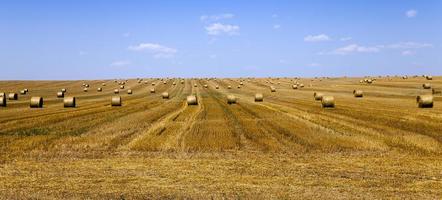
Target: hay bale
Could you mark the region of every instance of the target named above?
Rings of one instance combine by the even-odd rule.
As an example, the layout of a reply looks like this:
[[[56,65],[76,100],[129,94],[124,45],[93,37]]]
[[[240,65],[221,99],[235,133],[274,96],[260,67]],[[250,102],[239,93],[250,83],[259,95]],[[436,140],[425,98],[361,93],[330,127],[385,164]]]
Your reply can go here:
[[[176,84],[176,82],[174,82],[171,84],[175,86]]]
[[[230,94],[231,95],[227,95],[227,103],[230,104],[235,104],[237,100],[235,96]]]
[[[6,95],[3,91],[1,94],[0,92],[0,96],[5,96],[6,98]]]
[[[43,98],[41,97],[31,97],[30,102],[30,108],[42,108],[43,106]]]
[[[88,88],[84,88],[83,90],[84,92],[88,92]]]
[[[190,105],[198,105],[197,97],[194,95],[189,95],[191,96],[187,96],[187,104]]]
[[[169,93],[167,92],[163,92],[162,94],[162,98],[165,99],[169,99]]]
[[[433,95],[419,95],[418,97],[417,95],[416,101],[418,105],[419,108],[433,108]]]
[[[67,91],[64,87],[63,89],[62,87],[61,92],[66,93]]]
[[[114,94],[118,94],[119,93],[119,89],[114,89]]]
[[[272,92],[276,92],[276,88],[274,86],[270,86],[271,93]]]
[[[238,85],[237,88],[240,89],[241,87],[241,85]]]
[[[11,100],[18,100],[18,94],[16,93],[9,93],[8,95],[8,99]]]
[[[263,100],[263,94],[262,93],[258,93],[256,94],[255,95],[255,102],[262,102]]]
[[[318,92],[314,92],[314,94],[313,95],[315,100],[318,101],[322,100],[322,99],[324,95],[323,93]]]
[[[300,83],[302,84],[299,84],[299,87],[302,88],[304,87],[304,84]]]
[[[22,95],[26,95],[26,91],[25,90],[21,90],[20,93]]]
[[[219,89],[219,86],[217,85],[216,84],[215,89]]]
[[[150,93],[155,93],[155,88],[151,88],[150,91]]]
[[[208,85],[206,84],[205,83],[204,88],[208,88]]]
[[[227,89],[231,89],[232,88],[229,84],[227,88]]]
[[[102,83],[102,86],[106,86],[106,83]]]
[[[163,84],[167,84],[167,82],[165,81],[163,81]]]
[[[335,100],[333,96],[322,96],[321,103],[323,108],[334,108],[335,106]]]
[[[121,84],[120,89],[124,89],[125,87],[126,86],[122,85]]]
[[[240,82],[241,87],[243,84],[243,82]]]
[[[403,78],[404,80],[409,78],[407,77],[409,76],[404,75],[406,76],[402,76],[402,80]]]
[[[298,85],[294,84],[293,86],[292,84],[292,89],[298,89]]]
[[[100,88],[97,88],[97,92],[102,92],[102,88],[98,87]]]
[[[76,107],[76,98],[74,97],[64,97],[63,103],[64,101],[64,106],[65,108],[72,107]]]
[[[150,84],[153,86],[155,86],[155,83],[153,82]]]
[[[27,94],[29,91],[29,90],[25,88],[24,90]]]
[[[184,84],[184,80],[181,80],[180,83],[183,84]]]
[[[130,88],[128,91],[127,89],[127,94],[131,95],[133,92]]]
[[[363,96],[363,91],[361,90],[355,90],[353,91],[354,97],[358,98],[362,98]]]
[[[85,84],[84,87],[89,88],[91,86],[89,84]]]
[[[194,87],[197,87],[197,84],[195,82]]]
[[[57,98],[64,98],[64,92],[60,91],[58,92],[57,93]]]
[[[422,85],[423,89],[431,89],[431,84],[429,83],[425,83]]]
[[[6,107],[7,105],[6,96],[0,96],[0,107]]]
[[[429,80],[433,80],[433,77],[431,76],[426,76],[426,79]]]
[[[111,101],[111,106],[122,106],[122,100],[120,96],[112,96]]]

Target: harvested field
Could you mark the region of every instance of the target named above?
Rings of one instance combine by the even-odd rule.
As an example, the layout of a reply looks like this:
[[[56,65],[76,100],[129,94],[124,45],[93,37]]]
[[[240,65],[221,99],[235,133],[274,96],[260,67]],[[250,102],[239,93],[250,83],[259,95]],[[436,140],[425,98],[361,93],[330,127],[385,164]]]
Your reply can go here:
[[[434,93],[433,108],[419,108],[415,100],[418,95],[433,94],[432,90],[423,89],[422,84],[430,82],[433,88],[442,88],[442,77],[433,76],[431,81],[424,77],[403,77],[378,78],[370,84],[360,83],[361,78],[282,78],[226,79],[169,79],[162,83],[155,79],[143,79],[147,85],[132,78],[125,83],[125,88],[130,88],[134,94],[119,93],[123,100],[122,106],[112,107],[110,100],[119,84],[113,80],[86,81],[91,88],[102,87],[102,92],[91,90],[84,92],[83,81],[0,81],[0,93],[19,93],[18,100],[7,100],[7,107],[0,107],[0,196],[4,199],[54,198],[61,199],[77,199],[94,198],[105,199],[128,198],[256,199],[330,198],[349,199],[359,198],[366,199],[442,199],[442,96]],[[324,109],[313,96],[314,91],[334,98],[336,107]],[[61,88],[66,88],[66,96],[76,97],[76,108],[64,108],[63,99],[55,95]],[[44,98],[43,108],[34,109],[29,106],[31,96]],[[186,97],[192,95],[197,97],[198,105],[187,105]],[[355,98],[353,92],[356,87],[363,92],[363,98]],[[227,98],[230,94],[236,97],[236,103],[228,104]],[[266,98],[261,102],[255,102],[257,92]],[[293,85],[298,82],[306,85],[294,90]],[[19,94],[24,87],[29,89],[26,95]],[[163,98],[162,92],[167,92],[170,98]],[[269,90],[274,85],[277,92]],[[149,92],[154,86],[156,93]]]

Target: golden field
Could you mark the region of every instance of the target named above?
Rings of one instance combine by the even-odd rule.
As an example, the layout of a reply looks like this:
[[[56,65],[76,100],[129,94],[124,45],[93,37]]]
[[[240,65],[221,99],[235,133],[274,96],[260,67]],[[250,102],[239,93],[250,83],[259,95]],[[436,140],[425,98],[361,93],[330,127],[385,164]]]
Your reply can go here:
[[[442,77],[434,77],[432,81],[421,77],[402,78],[398,77],[381,77],[371,84],[359,83],[360,78],[312,78],[296,80],[292,78],[212,79],[186,79],[182,85],[179,78],[166,80],[166,84],[157,79],[129,80],[119,94],[123,100],[122,107],[110,107],[113,91],[120,86],[112,80],[76,81],[0,81],[0,92],[17,92],[28,87],[29,93],[7,102],[7,107],[0,107],[0,198],[5,199],[147,199],[184,199],[295,199],[299,198],[316,199],[442,199],[442,95],[434,94],[434,108],[418,108],[415,96],[432,92],[422,88],[422,83],[431,83],[436,90],[442,88]],[[313,97],[313,92],[322,92],[335,98],[337,107],[324,109]],[[56,94],[62,87],[67,89],[66,96],[77,96],[77,108],[63,108],[63,98],[57,98]],[[44,108],[29,108],[29,101],[32,96],[44,97]],[[192,94],[198,96],[198,106],[186,105],[186,97]],[[227,104],[227,94],[234,94],[238,99],[236,104]],[[356,88],[364,91],[364,98],[355,98],[352,93]],[[254,102],[254,93],[263,93],[264,102]],[[294,81],[305,84],[305,88],[291,89]],[[161,92],[169,91],[170,99],[161,99]],[[89,92],[83,92],[83,82],[90,85]],[[126,89],[133,89],[133,95],[127,95]],[[103,87],[103,92],[97,92],[97,87]],[[277,92],[269,91],[272,84]],[[156,93],[148,92],[155,87]],[[237,88],[242,79],[244,84]]]

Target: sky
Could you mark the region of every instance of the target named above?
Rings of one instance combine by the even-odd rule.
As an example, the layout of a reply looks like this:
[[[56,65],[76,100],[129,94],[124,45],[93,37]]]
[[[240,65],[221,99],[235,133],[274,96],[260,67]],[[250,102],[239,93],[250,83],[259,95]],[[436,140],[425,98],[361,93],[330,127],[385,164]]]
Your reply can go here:
[[[283,77],[346,76],[421,74],[442,75],[442,0],[307,0],[303,1],[275,0],[271,1],[247,0],[198,1],[146,0],[85,0],[67,1],[45,0],[0,0],[0,80],[64,80],[129,78],[144,77],[258,77],[279,76]]]

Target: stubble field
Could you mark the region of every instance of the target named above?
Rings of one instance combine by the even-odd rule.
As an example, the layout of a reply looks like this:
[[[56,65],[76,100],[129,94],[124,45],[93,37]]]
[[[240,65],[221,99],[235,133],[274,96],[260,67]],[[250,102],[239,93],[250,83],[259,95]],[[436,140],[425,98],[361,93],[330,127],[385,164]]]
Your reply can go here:
[[[436,90],[442,88],[442,76],[429,81],[422,77],[411,77],[407,79],[381,77],[371,84],[359,83],[360,78],[313,78],[296,80],[292,78],[198,79],[170,79],[162,81],[157,79],[129,80],[120,92],[123,102],[122,107],[110,107],[111,97],[119,86],[114,80],[76,81],[0,81],[0,92],[17,92],[28,87],[29,93],[7,101],[7,107],[0,107],[0,199],[44,198],[73,199],[96,198],[103,199],[130,198],[181,198],[204,199],[212,198],[279,199],[307,198],[312,199],[394,198],[442,199],[442,95],[434,94],[434,108],[417,108],[416,96],[433,92],[422,88],[422,83],[431,83]],[[323,108],[313,97],[313,92],[322,92],[335,98],[336,108]],[[57,98],[56,94],[62,87],[67,89],[66,96],[76,96],[77,108],[63,108],[63,98]],[[44,97],[44,108],[29,108],[29,101],[32,96]],[[198,96],[198,105],[188,106],[185,98],[192,94]],[[237,104],[227,104],[228,93],[237,96]],[[352,93],[356,88],[364,91],[364,98],[355,98]],[[264,102],[254,102],[254,93],[263,93]],[[305,88],[291,89],[294,82],[304,83]],[[161,92],[169,91],[170,99],[161,99]],[[91,85],[88,92],[83,91],[83,82]],[[126,94],[127,89],[133,89],[133,95]],[[269,91],[272,84],[277,92]],[[99,87],[103,87],[102,93],[95,90]],[[148,92],[155,87],[156,93]]]

